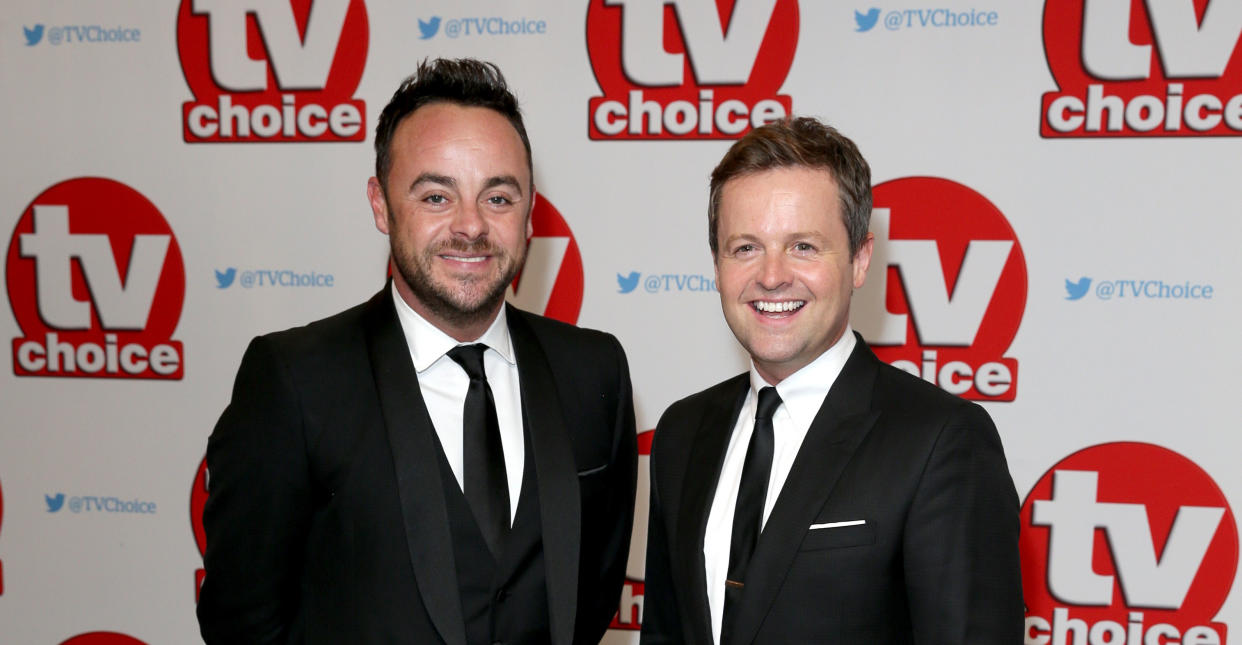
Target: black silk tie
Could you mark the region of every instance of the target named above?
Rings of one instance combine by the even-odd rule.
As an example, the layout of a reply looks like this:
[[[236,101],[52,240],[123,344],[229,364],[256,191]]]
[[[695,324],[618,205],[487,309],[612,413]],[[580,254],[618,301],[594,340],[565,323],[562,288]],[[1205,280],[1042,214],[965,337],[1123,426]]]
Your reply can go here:
[[[761,388],[758,394],[758,402],[753,431],[744,462],[733,521],[731,544],[723,612],[721,641],[723,645],[730,644],[732,628],[744,589],[745,573],[761,531],[762,520],[774,451],[773,413],[783,403],[775,387]]]
[[[486,378],[483,359],[487,346],[482,344],[458,346],[448,352],[449,356],[463,368],[470,379],[464,405],[463,426],[464,470],[464,493],[486,542],[493,555],[499,558],[501,547],[509,529],[510,508],[505,463],[494,397]]]

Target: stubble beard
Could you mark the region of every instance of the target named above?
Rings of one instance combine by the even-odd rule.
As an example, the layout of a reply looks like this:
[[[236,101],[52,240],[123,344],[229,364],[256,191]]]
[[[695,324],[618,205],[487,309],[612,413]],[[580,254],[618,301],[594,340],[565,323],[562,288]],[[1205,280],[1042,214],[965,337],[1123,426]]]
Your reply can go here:
[[[492,244],[485,238],[471,242],[455,239],[446,240],[427,248],[422,254],[415,254],[412,250],[399,248],[394,242],[391,250],[396,268],[416,298],[433,315],[454,326],[471,326],[488,320],[494,315],[503,299],[507,288],[524,264],[527,252],[523,245],[515,258],[503,248]],[[433,270],[435,257],[447,251],[469,254],[488,253],[499,268],[499,274],[489,277],[450,278],[451,282],[437,279]]]

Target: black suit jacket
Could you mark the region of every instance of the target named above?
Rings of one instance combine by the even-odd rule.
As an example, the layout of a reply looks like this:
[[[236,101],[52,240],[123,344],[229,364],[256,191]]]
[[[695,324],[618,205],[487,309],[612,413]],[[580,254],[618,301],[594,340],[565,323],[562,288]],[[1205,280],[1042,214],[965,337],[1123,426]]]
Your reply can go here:
[[[308,326],[255,338],[241,362],[230,403],[208,440],[209,496],[203,513],[207,542],[198,617],[207,643],[466,643],[448,519],[437,458],[437,438],[419,390],[408,347],[387,287],[366,303]],[[507,315],[518,366],[525,428],[537,477],[551,629],[554,644],[597,643],[617,607],[631,533],[636,463],[635,432],[631,387],[624,352],[613,337],[509,308]]]
[[[736,644],[763,643],[1011,645],[1022,641],[1023,616],[1018,553],[1018,502],[996,429],[983,408],[948,394],[877,359],[859,336],[856,346],[813,421],[755,548],[734,630]],[[651,497],[642,643],[712,643],[704,569],[704,531],[725,450],[750,382],[744,374],[673,404],[658,423],[651,458]],[[859,521],[864,524],[810,530],[811,525]]]

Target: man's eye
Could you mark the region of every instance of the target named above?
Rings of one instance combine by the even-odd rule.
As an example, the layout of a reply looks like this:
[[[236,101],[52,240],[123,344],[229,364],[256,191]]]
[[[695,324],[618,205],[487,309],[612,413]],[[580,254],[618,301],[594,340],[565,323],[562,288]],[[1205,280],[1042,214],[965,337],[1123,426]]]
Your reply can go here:
[[[745,244],[735,248],[734,253],[736,255],[740,255],[747,254],[755,250],[755,246],[752,244]]]
[[[489,204],[496,205],[506,205],[511,204],[514,202],[507,197],[502,195],[492,195],[487,200]]]
[[[815,247],[808,243],[801,242],[794,245],[794,250],[800,252],[811,252],[815,250]]]
[[[424,198],[424,202],[425,201],[432,204],[438,205],[446,203],[447,199],[445,196],[438,194],[433,194]]]

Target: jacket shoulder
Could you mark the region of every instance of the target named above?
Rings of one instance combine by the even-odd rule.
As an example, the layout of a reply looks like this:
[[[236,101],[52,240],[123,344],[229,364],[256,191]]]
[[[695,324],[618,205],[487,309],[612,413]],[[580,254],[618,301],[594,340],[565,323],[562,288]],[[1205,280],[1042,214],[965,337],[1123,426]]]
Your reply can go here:
[[[979,406],[899,368],[880,362],[876,383],[876,397],[875,406],[889,412],[911,412],[924,414],[942,412],[947,413],[965,408],[978,408]]]
[[[657,426],[666,437],[692,431],[697,426],[700,419],[710,410],[722,407],[732,408],[737,402],[737,397],[743,392],[748,381],[748,374],[742,373],[703,390],[685,397],[673,403],[665,410]],[[661,437],[659,431],[656,437]]]

